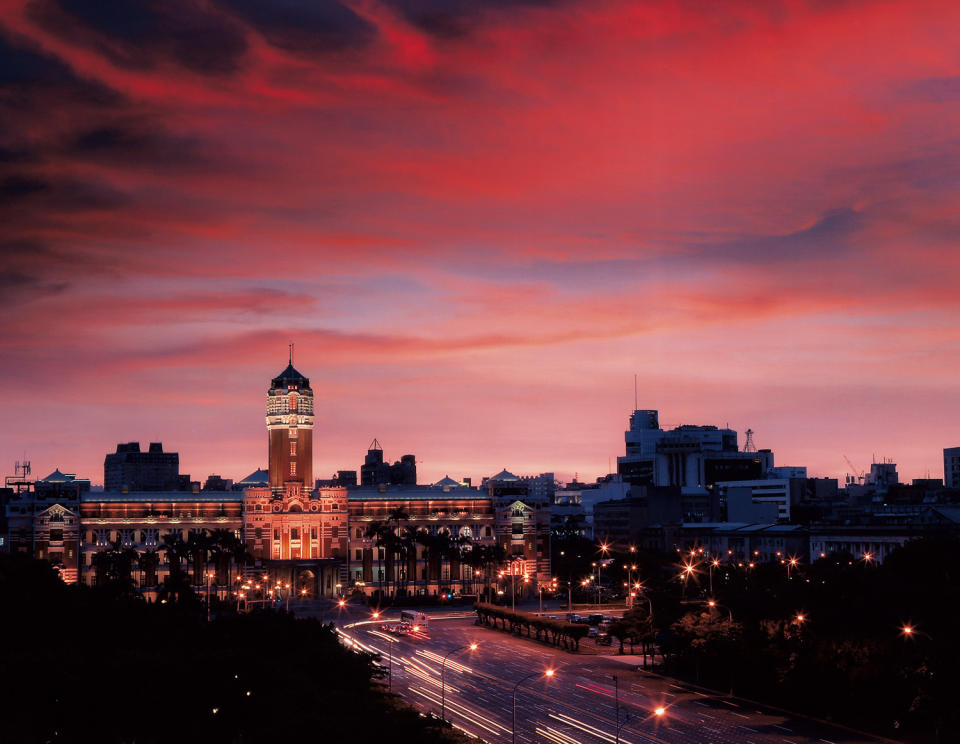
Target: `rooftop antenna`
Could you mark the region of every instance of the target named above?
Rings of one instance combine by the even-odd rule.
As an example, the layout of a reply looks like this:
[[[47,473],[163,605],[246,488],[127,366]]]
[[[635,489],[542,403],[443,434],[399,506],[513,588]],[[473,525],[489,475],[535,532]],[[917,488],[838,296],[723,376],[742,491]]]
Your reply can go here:
[[[634,409],[635,410],[639,409],[638,408],[638,404],[637,381],[637,375],[635,372],[634,379],[635,404]]]
[[[293,358],[294,344],[290,342],[289,347],[289,363],[291,367],[293,363]]]
[[[746,439],[743,451],[746,452],[757,452],[753,439],[754,430],[748,428],[746,431]]]

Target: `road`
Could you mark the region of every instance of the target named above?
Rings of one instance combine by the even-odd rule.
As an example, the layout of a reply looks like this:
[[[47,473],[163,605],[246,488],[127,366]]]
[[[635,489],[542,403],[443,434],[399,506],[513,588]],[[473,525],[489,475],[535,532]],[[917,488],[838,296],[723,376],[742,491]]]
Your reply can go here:
[[[522,683],[517,692],[517,741],[562,744],[617,744],[617,714],[622,725],[619,742],[630,744],[845,744],[885,741],[824,723],[760,707],[734,697],[707,694],[659,676],[637,670],[639,657],[578,655],[476,624],[471,611],[431,617],[427,639],[384,633],[379,625],[397,619],[392,612],[373,622],[354,612],[340,616],[339,628],[345,642],[381,655],[393,691],[422,711],[440,713],[443,693],[446,719],[468,733],[494,744],[511,742],[514,684],[529,674],[536,675]],[[441,668],[445,654],[477,642],[477,651],[462,648],[448,657],[441,686]],[[544,674],[549,668],[556,671],[551,678]],[[590,648],[593,642],[584,640],[581,645]],[[659,717],[655,712],[658,707],[665,710]]]

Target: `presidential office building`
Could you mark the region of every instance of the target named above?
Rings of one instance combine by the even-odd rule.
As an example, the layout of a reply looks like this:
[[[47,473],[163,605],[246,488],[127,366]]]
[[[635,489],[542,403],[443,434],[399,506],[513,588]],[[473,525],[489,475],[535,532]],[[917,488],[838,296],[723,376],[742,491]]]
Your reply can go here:
[[[256,471],[229,490],[202,489],[195,481],[180,490],[138,490],[118,481],[117,490],[91,491],[88,483],[57,472],[37,483],[24,483],[10,492],[5,511],[9,523],[6,548],[54,562],[65,581],[94,585],[106,579],[102,552],[136,551],[131,577],[143,593],[155,592],[171,574],[171,559],[177,562],[193,586],[206,586],[209,580],[221,595],[236,590],[241,580],[281,582],[299,597],[334,596],[355,590],[370,594],[377,590],[426,595],[449,591],[470,592],[479,578],[467,554],[471,546],[501,544],[514,566],[535,580],[549,581],[549,514],[514,477],[505,472],[480,489],[446,478],[428,487],[409,483],[330,487],[314,485],[313,468],[314,395],[308,379],[294,368],[292,355],[288,366],[271,381],[266,397],[267,469]],[[250,558],[232,568],[223,562],[207,575],[209,565],[185,551],[178,557],[165,547],[171,542],[195,543],[200,536],[230,537]],[[406,538],[406,550],[395,552],[384,547],[394,539]],[[132,442],[119,448],[127,461],[140,453]],[[169,482],[184,486],[185,482],[166,472]],[[105,465],[117,468],[113,456]]]

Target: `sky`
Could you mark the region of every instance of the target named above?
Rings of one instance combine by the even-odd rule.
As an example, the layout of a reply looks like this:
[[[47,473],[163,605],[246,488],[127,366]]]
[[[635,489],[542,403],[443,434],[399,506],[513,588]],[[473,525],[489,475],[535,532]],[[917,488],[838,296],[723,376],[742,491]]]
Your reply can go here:
[[[886,457],[898,463],[902,479],[943,476],[942,448],[960,445],[960,135],[960,4],[943,2],[705,2],[398,0],[175,0],[104,3],[97,0],[4,0],[0,5],[0,332],[0,471],[27,457],[40,477],[57,468],[102,482],[102,458],[121,441],[162,441],[196,480],[214,472],[237,480],[266,463],[265,394],[294,341],[297,368],[310,378],[315,395],[314,473],[357,468],[374,436],[390,460],[416,453],[421,482],[513,471],[591,480],[615,466],[637,389],[639,407],[659,409],[662,424],[712,424],[753,431],[757,447],[774,449],[777,465],[807,465],[811,475],[837,476]]]

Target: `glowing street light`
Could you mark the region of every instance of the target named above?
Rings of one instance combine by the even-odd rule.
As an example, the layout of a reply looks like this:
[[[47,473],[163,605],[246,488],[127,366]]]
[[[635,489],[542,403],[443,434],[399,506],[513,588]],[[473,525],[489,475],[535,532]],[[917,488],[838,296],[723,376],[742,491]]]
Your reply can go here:
[[[901,631],[902,635],[907,639],[911,639],[916,636],[921,635],[932,641],[932,637],[927,633],[919,630],[914,625],[906,624],[902,626]]]
[[[720,561],[715,558],[710,561],[709,566],[709,584],[710,594],[713,595],[713,569],[720,567]]]
[[[658,707],[654,709],[654,715],[657,717],[661,717],[665,715],[666,711],[666,709],[662,706],[658,706]]]
[[[732,612],[729,607],[724,606],[717,603],[715,599],[710,599],[707,603],[711,609],[718,608],[727,609],[730,623],[734,622],[733,621]]]
[[[513,688],[513,714],[512,737],[512,744],[516,744],[517,714],[517,692],[522,683],[535,677],[541,676],[540,672],[534,672],[520,679]],[[543,672],[543,676],[548,679],[552,678],[555,674],[555,669],[549,668]]]
[[[472,652],[477,650],[478,646],[477,642],[472,642],[468,645],[455,648],[446,654],[443,658],[441,666],[441,720],[445,722],[445,665],[448,658],[455,653],[463,650],[468,649]]]

